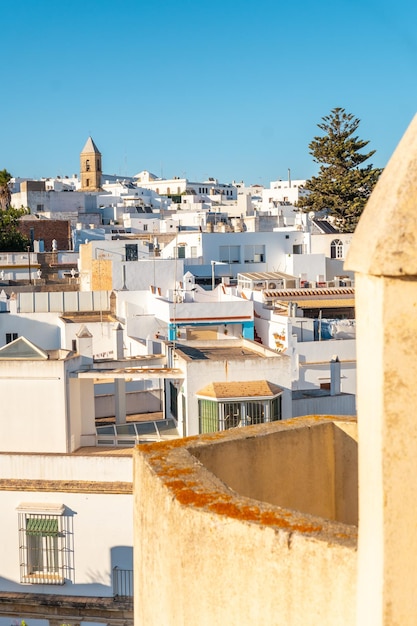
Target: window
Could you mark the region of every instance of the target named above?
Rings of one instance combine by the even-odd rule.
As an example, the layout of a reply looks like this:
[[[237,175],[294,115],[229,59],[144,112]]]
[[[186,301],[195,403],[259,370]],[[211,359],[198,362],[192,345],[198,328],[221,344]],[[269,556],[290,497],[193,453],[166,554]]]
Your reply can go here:
[[[340,239],[336,239],[331,242],[331,258],[335,259],[339,259],[343,258],[343,243]]]
[[[172,382],[170,382],[170,411],[172,416],[176,419],[178,418],[178,390]]]
[[[266,257],[265,252],[265,245],[244,245],[244,263],[256,263],[265,262]]]
[[[211,400],[199,399],[198,406],[200,429],[200,433],[206,433],[215,432],[231,428],[282,420],[281,395],[273,398],[264,400],[259,400],[251,399],[232,402],[220,402]]]
[[[180,259],[184,259],[185,257],[185,246],[179,246],[175,248],[175,250],[176,258]]]
[[[136,244],[126,244],[125,247],[125,253],[126,261],[137,261],[138,259],[138,245]]]
[[[231,263],[240,263],[240,246],[219,246],[219,258],[220,262]]]
[[[89,187],[89,181],[90,183],[89,179],[86,179],[86,187]]]
[[[148,230],[148,226],[149,225],[145,224],[143,226],[143,231],[147,231]]]
[[[8,344],[17,339],[18,337],[18,333],[6,333],[6,344]]]
[[[70,537],[72,537],[72,517],[64,515],[65,509],[64,505],[51,505],[47,504],[36,506],[25,504],[18,506],[19,528],[20,577],[22,583],[43,584],[63,584],[66,579],[72,580],[73,567],[71,567],[72,550],[70,544]]]
[[[44,211],[44,205],[42,204],[37,204],[37,211],[40,212]]]
[[[86,170],[87,172],[90,171],[90,162],[88,158],[86,161]]]

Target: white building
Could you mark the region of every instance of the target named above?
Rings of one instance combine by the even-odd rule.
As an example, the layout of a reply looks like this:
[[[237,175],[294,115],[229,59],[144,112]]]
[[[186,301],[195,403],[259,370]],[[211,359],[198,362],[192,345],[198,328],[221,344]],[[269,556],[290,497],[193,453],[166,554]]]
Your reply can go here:
[[[299,199],[307,193],[304,188],[306,181],[301,179],[293,180],[289,177],[288,180],[282,180],[272,181],[270,184],[270,188],[267,188],[262,191],[262,208],[269,209],[283,204],[296,205]]]
[[[195,195],[203,199],[211,197],[217,197],[220,199],[237,200],[237,190],[235,186],[231,184],[220,183],[217,179],[211,178],[202,182],[194,182],[190,181],[185,177],[174,177],[170,179],[159,178],[145,170],[133,177],[137,180],[137,185],[155,191],[157,194],[167,196]]]
[[[21,336],[0,349],[0,391],[2,398],[0,420],[2,433],[0,461],[3,546],[0,587],[0,616],[19,619],[36,618],[60,623],[76,621],[77,613],[88,605],[84,618],[94,622],[116,623],[122,613],[131,621],[133,544],[132,539],[132,462],[130,454],[118,455],[104,450],[99,456],[95,444],[93,380],[81,380],[76,373],[92,364],[91,351],[91,335],[86,331],[79,336],[79,349],[77,353],[61,350],[43,350]],[[115,612],[116,595],[124,596]],[[45,601],[45,597],[52,597],[58,601],[58,611],[54,600]]]
[[[172,350],[172,362],[181,372],[177,379],[171,380],[167,388],[166,405],[167,414],[177,420],[179,432],[183,435],[192,435],[252,424],[284,419],[292,417],[291,390],[291,359],[248,340],[225,339],[221,341],[201,340],[175,343]]]
[[[87,213],[93,214],[97,212],[97,194],[80,192],[75,191],[72,184],[68,182],[68,188],[65,188],[64,182],[59,183],[55,180],[27,181],[20,182],[20,192],[12,193],[11,200],[11,205],[17,208],[29,206],[31,213],[41,213],[47,217],[71,219],[73,223],[82,219],[77,220],[77,216]],[[84,221],[93,221],[91,216]],[[59,189],[61,184],[63,188]],[[53,188],[57,185],[57,189]]]
[[[238,272],[286,271],[287,255],[298,254],[309,251],[309,234],[300,230],[290,229],[284,229],[276,232],[193,232],[181,232],[168,244],[161,251],[161,257],[166,258],[175,258],[184,259],[186,269],[190,271],[197,277],[210,280],[213,272],[216,284],[221,276],[236,278]]]
[[[356,338],[354,314],[354,289],[343,286],[301,288],[299,279],[280,273],[238,274],[237,294],[254,304],[254,334],[266,346],[292,358],[291,386],[293,393],[293,416],[319,413],[346,414],[355,414],[356,376]]]

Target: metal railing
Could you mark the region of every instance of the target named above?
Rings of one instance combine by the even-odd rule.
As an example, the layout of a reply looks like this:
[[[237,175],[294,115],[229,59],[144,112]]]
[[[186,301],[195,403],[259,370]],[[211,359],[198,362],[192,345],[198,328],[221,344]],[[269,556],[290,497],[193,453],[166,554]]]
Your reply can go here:
[[[133,570],[124,569],[114,566],[112,573],[112,578],[113,596],[115,599],[120,598],[133,598]]]

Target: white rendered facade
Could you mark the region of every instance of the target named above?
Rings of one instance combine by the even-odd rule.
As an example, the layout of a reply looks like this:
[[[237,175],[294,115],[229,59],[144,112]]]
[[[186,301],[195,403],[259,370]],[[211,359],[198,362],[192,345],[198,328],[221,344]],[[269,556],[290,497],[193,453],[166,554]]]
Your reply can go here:
[[[241,382],[266,380],[279,386],[282,390],[282,419],[287,419],[292,416],[291,395],[291,361],[289,357],[278,354],[258,344],[244,340],[237,341],[225,339],[221,344],[229,347],[229,354],[206,359],[194,358],[188,358],[180,343],[175,353],[175,365],[183,372],[183,376],[177,381],[173,380],[171,384],[176,388],[177,398],[176,406],[179,432],[184,436],[197,435],[200,431],[198,405],[198,392],[205,386],[214,382],[220,382],[237,381]],[[206,347],[215,351],[220,343],[195,341],[188,344],[191,348],[195,347],[197,351],[203,351]],[[166,405],[169,412],[170,398],[168,394]]]
[[[231,184],[220,183],[217,179],[211,178],[205,181],[199,182],[192,182],[184,177],[175,177],[170,179],[158,178],[146,171],[144,171],[135,176],[137,184],[145,188],[150,189],[161,195],[168,195],[179,196],[188,192],[192,193],[203,198],[210,196],[218,196],[224,199],[236,200],[237,196],[237,190],[235,186]]]
[[[287,179],[289,180],[282,180],[272,181],[269,188],[264,189],[262,192],[263,201],[262,206],[267,209],[277,205],[280,203],[287,203],[293,205],[297,203],[300,197],[306,194],[304,187],[306,180],[299,179],[295,180]]]
[[[0,462],[3,545],[0,578],[0,593],[4,601],[9,597],[13,602],[0,605],[0,615],[26,620],[34,614],[63,621],[79,596],[87,604],[95,598],[102,599],[92,621],[112,623],[111,609],[115,592],[115,577],[119,580],[119,570],[123,570],[132,582],[133,545],[132,534],[132,460],[130,455],[98,454],[86,446],[94,446],[96,442],[93,379],[79,379],[77,372],[91,366],[91,334],[79,333],[79,349],[76,355],[63,350],[45,351],[22,337],[0,349],[0,392],[3,400],[0,415],[1,439]],[[50,603],[42,600],[43,594],[59,596],[59,611],[46,608]]]
[[[186,265],[203,265],[210,266],[212,261],[224,265],[226,268],[216,267],[216,271],[226,271],[229,276],[236,276],[238,272],[251,271],[286,271],[286,256],[295,252],[300,253],[309,251],[309,234],[298,230],[287,229],[277,232],[230,232],[196,233],[180,232],[175,239],[160,252],[164,258],[173,258],[177,255],[186,259]]]

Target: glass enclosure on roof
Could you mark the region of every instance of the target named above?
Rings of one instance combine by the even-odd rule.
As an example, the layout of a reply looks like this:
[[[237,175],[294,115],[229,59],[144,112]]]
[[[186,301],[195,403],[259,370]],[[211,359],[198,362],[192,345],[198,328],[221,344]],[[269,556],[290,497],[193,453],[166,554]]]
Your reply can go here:
[[[230,401],[223,401],[204,399],[200,398],[198,401],[199,423],[199,430],[200,434],[215,432],[232,428],[277,421],[282,419],[281,395],[272,398],[259,400],[255,398]]]

